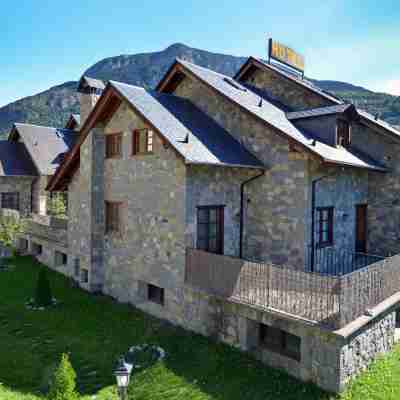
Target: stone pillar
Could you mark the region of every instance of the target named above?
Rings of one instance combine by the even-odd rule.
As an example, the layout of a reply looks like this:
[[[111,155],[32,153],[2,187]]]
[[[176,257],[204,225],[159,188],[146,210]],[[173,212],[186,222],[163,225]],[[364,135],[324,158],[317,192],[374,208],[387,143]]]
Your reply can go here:
[[[89,276],[88,289],[94,292],[101,291],[104,281],[103,258],[104,242],[105,220],[104,189],[104,165],[105,145],[104,128],[101,126],[96,126],[89,134],[84,143],[84,150],[81,154],[81,163],[86,165],[81,169],[81,173],[85,173],[84,180],[86,187],[86,200],[85,213],[83,217],[87,225],[85,229],[87,236],[85,239],[84,256],[84,263],[83,267],[89,269]]]

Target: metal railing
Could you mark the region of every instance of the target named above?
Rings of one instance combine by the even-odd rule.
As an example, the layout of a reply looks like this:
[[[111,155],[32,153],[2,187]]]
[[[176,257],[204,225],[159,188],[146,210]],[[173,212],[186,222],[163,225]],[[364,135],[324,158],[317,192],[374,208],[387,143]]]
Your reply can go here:
[[[314,272],[336,276],[341,276],[355,271],[385,259],[385,257],[366,253],[355,252],[345,249],[340,249],[333,247],[314,248],[314,252],[310,245],[307,249],[305,261],[305,271]]]
[[[313,321],[332,329],[338,329],[364,314],[366,310],[375,306],[400,290],[400,255],[382,260],[348,274],[335,276],[325,273],[308,272],[301,268],[253,262],[227,256],[218,255],[194,249],[187,249],[185,279],[185,283],[213,295],[234,301],[264,309],[273,309]]]

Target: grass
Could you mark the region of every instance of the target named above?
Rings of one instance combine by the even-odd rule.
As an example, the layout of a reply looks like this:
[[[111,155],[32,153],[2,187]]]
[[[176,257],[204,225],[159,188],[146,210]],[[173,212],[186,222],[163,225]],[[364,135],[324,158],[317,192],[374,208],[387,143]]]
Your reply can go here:
[[[282,372],[268,368],[242,353],[225,345],[216,343],[150,317],[128,305],[122,305],[106,297],[94,296],[72,287],[67,279],[51,270],[48,274],[55,297],[62,303],[58,306],[44,311],[29,311],[23,305],[34,293],[39,265],[26,256],[13,260],[16,268],[0,274],[0,400],[42,400],[47,381],[62,352],[68,352],[78,376],[78,389],[83,399],[90,400],[94,394],[97,400],[117,400],[112,372],[117,358],[132,346],[145,343],[159,345],[168,353],[164,360],[137,371],[133,374],[129,391],[129,399],[241,400],[298,399],[332,400],[340,398],[327,394],[312,385],[299,382]],[[396,348],[390,355],[376,363],[349,388],[342,398],[346,400],[400,399],[400,348]]]

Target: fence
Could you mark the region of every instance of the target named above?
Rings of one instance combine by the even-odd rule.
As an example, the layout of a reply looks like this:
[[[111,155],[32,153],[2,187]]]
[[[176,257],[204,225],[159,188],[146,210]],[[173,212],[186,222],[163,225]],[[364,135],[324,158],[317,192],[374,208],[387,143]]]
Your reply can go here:
[[[364,253],[350,251],[346,249],[338,249],[333,247],[315,248],[308,247],[306,255],[305,266],[307,271],[312,271],[332,275],[336,275],[338,276],[347,274],[383,260],[385,257]]]
[[[266,309],[275,309],[317,322],[334,329],[341,327],[364,314],[365,310],[372,307],[398,291],[400,287],[400,272],[398,266],[400,262],[400,256],[396,256],[371,265],[344,276],[334,276],[326,274],[313,273],[287,266],[280,266],[264,263],[257,263],[226,256],[223,256],[188,248],[187,253],[185,282],[194,287],[199,288],[213,295]]]

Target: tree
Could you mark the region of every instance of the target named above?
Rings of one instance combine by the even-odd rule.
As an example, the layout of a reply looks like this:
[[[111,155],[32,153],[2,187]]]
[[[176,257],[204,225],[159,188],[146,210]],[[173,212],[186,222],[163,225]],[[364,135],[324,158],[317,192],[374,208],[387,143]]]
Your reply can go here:
[[[19,235],[23,233],[25,229],[25,223],[17,211],[9,210],[3,210],[0,216],[0,243],[6,247],[11,248],[13,247]]]
[[[40,307],[45,307],[51,305],[53,301],[52,296],[50,284],[49,280],[48,280],[46,271],[44,267],[42,267],[39,272],[35,296],[35,306]]]
[[[76,374],[69,360],[68,354],[62,354],[60,363],[54,373],[51,384],[48,397],[49,400],[78,400],[78,395],[76,391]]]
[[[67,209],[66,208],[66,201],[65,196],[61,193],[57,193],[49,200],[48,209],[49,214],[54,216],[58,218],[66,218]]]

